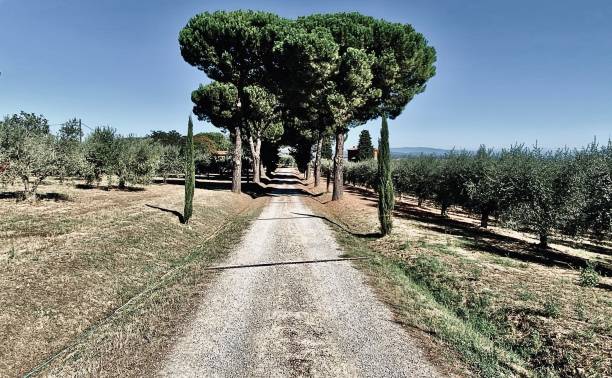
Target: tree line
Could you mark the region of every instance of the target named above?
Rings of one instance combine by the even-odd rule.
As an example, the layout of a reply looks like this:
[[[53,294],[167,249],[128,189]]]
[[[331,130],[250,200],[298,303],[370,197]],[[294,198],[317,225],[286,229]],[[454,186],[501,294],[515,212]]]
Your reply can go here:
[[[425,90],[425,84],[435,73],[435,51],[411,25],[389,22],[355,13],[317,14],[287,20],[272,13],[251,11],[218,12],[199,14],[190,19],[179,35],[180,52],[185,61],[203,72],[212,82],[192,91],[193,112],[198,118],[230,132],[234,152],[232,190],[240,193],[242,142],[246,143],[250,152],[255,182],[260,180],[262,165],[268,171],[278,163],[278,146],[290,146],[298,168],[306,172],[312,158],[315,183],[319,184],[324,141],[335,139],[333,200],[341,199],[344,158],[344,141],[350,129],[380,117],[396,118],[412,98]]]
[[[588,146],[577,150],[562,149],[552,152],[536,147],[528,148],[520,144],[497,152],[483,146],[475,152],[453,151],[443,157],[425,156],[424,155],[392,160],[392,177],[396,194],[413,196],[420,206],[426,201],[430,201],[440,208],[441,215],[445,215],[451,206],[459,206],[472,213],[480,216],[481,227],[487,227],[490,218],[494,217],[504,224],[518,230],[529,230],[539,236],[541,246],[547,246],[551,233],[558,233],[569,237],[584,236],[609,240],[612,235],[612,142],[601,146],[594,142]],[[376,160],[347,164],[345,181],[351,184],[376,188],[378,181]]]
[[[97,127],[84,138],[78,119],[72,119],[65,122],[55,134],[51,132],[48,120],[41,115],[23,112],[4,118],[0,123],[0,183],[5,185],[20,182],[23,186],[22,196],[25,198],[34,197],[41,182],[50,177],[57,177],[61,181],[67,178],[80,178],[90,185],[100,185],[103,179],[109,187],[115,184],[121,189],[131,185],[145,185],[150,183],[155,176],[161,176],[165,180],[171,175],[183,174],[185,170],[185,137],[176,131],[153,131],[147,137],[122,136],[113,128],[106,126]],[[230,148],[230,143],[226,136],[220,133],[201,133],[194,136],[194,158],[196,169],[200,172],[209,172],[215,170],[227,170],[223,162],[212,160],[212,152]]]

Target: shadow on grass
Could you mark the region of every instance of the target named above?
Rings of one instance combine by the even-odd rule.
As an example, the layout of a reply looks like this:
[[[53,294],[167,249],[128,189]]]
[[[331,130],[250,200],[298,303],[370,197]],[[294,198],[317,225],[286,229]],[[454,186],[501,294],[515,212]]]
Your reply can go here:
[[[163,212],[169,213],[174,215],[177,216],[181,224],[184,224],[184,217],[182,213],[176,210],[168,209],[153,205],[147,204],[145,205],[147,207],[159,210]]]
[[[196,180],[196,188],[219,191],[231,191],[231,181],[210,181]],[[269,189],[264,187],[259,184],[253,182],[249,183],[242,182],[241,187],[242,192],[248,195],[252,198],[256,198],[267,195],[270,191]],[[184,186],[184,179],[180,178],[174,178],[166,180],[166,184],[171,185],[179,185]],[[163,180],[156,179],[153,183],[162,184]]]
[[[419,222],[424,228],[437,233],[454,235],[463,237],[466,241],[466,248],[477,251],[484,252],[525,262],[540,264],[546,266],[556,266],[568,269],[584,268],[590,260],[562,252],[553,248],[541,248],[536,244],[514,237],[498,234],[487,229],[480,228],[468,222],[441,216],[421,208],[413,204],[403,202],[396,204],[394,216]],[[377,201],[374,193],[362,188],[348,187],[347,191],[354,193],[371,202],[370,206],[377,206]],[[612,276],[612,265],[598,262],[596,269],[601,275]],[[609,248],[604,247],[590,246],[590,251],[605,254],[612,253]],[[573,243],[565,241],[560,243],[575,248],[582,248],[583,243]],[[559,241],[553,239],[553,244]]]
[[[605,246],[595,245],[578,241],[567,240],[559,239],[554,239],[552,243],[560,244],[568,247],[578,249],[582,249],[594,253],[605,255],[612,256],[612,248]]]
[[[146,190],[146,188],[142,187],[126,186],[122,188],[116,185],[108,186],[98,186],[90,184],[75,184],[74,187],[78,189],[85,190],[93,190],[95,189],[107,191],[113,190],[127,192],[142,192]]]
[[[72,199],[67,195],[62,193],[52,192],[47,193],[36,193],[36,200],[51,201],[58,202],[62,201],[63,202],[68,202]],[[14,199],[17,201],[23,201],[27,199],[22,191],[18,191],[16,192],[0,192],[0,199]]]

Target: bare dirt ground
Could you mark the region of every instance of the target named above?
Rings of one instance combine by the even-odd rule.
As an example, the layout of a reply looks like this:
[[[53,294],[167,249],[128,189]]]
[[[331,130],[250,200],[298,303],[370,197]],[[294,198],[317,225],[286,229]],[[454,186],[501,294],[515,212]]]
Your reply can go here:
[[[343,254],[327,224],[307,208],[298,188],[281,183],[257,220],[253,222],[241,244],[221,265],[234,268],[218,271],[216,279],[203,296],[200,307],[193,320],[178,340],[160,372],[162,376],[415,376],[429,377],[439,375],[411,337],[394,320],[392,312],[379,301],[365,282],[365,277],[353,267],[350,261],[323,261],[341,258]],[[297,182],[290,171],[284,170],[286,182]]]
[[[15,376],[23,374],[72,342],[80,335],[174,268],[192,258],[195,252],[209,259],[212,252],[202,244],[204,240],[232,227],[227,224],[255,205],[248,195],[234,195],[226,191],[196,190],[193,219],[188,226],[180,225],[178,214],[182,212],[184,188],[178,185],[155,185],[126,191],[76,188],[67,184],[48,183],[40,187],[45,199],[34,203],[16,202],[10,194],[11,188],[6,188],[0,199],[0,340],[0,376]],[[155,336],[136,321],[110,338],[106,333],[105,338],[113,343],[100,354],[118,357],[117,353],[126,354],[125,348],[137,334],[141,340]],[[165,332],[173,309],[166,308],[160,314],[165,320],[149,320],[148,328]],[[88,367],[90,375],[99,375],[109,367],[99,364]],[[88,372],[77,365],[75,371]],[[72,355],[72,362],[78,360],[78,355]],[[70,375],[60,370],[56,375]],[[107,376],[118,372],[107,370]]]
[[[526,369],[545,375],[549,373],[564,376],[606,376],[612,373],[612,280],[609,273],[612,266],[612,245],[585,240],[579,241],[553,239],[550,250],[541,250],[535,247],[537,239],[532,235],[494,226],[487,230],[478,229],[478,219],[455,208],[447,219],[438,215],[439,210],[432,207],[419,208],[411,198],[405,198],[396,205],[393,233],[386,237],[357,238],[353,235],[371,234],[378,229],[376,197],[370,190],[347,186],[344,200],[332,202],[323,187],[315,188],[310,185],[309,190],[316,195],[309,203],[314,211],[340,225],[339,237],[347,249],[371,251],[392,266],[394,278],[384,280],[372,275],[369,279],[379,293],[395,310],[397,318],[408,327],[423,329],[463,353],[463,360],[481,374],[495,376],[496,362],[487,361],[486,350],[498,345],[512,349]],[[596,287],[584,287],[579,284],[580,270],[586,260],[598,262],[603,275]],[[406,291],[398,286],[398,275],[409,277]],[[366,265],[365,270],[380,275],[381,269]],[[458,332],[456,324],[464,322],[467,331]],[[473,320],[487,319],[482,325]],[[478,356],[478,347],[486,354]]]

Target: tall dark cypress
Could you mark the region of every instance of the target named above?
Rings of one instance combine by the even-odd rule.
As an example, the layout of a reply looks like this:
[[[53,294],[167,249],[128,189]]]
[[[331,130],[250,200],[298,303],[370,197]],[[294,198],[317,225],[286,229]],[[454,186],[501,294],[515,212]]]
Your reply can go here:
[[[191,115],[188,122],[188,131],[186,140],[185,159],[185,202],[183,218],[183,223],[187,224],[193,213],[193,202],[195,183],[195,163],[194,156],[193,133],[193,125]]]
[[[379,141],[378,166],[378,198],[379,196],[378,208],[380,225],[382,234],[386,235],[391,232],[392,226],[392,213],[394,206],[394,192],[392,179],[389,143],[389,136],[386,116],[382,120],[381,135]]]

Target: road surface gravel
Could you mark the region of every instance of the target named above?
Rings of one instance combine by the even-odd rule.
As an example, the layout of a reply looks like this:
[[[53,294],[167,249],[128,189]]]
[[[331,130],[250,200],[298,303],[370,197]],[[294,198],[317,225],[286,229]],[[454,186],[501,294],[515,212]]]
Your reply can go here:
[[[369,377],[430,377],[440,375],[428,361],[413,339],[395,322],[391,311],[379,301],[367,284],[365,276],[353,267],[350,261],[251,267],[214,271],[217,276],[205,295],[193,320],[186,328],[163,363],[160,376],[201,377],[213,376],[234,377],[324,376]],[[340,258],[343,252],[334,239],[332,231],[322,219],[313,216],[293,184],[289,171],[284,171],[289,183],[279,185],[258,219],[253,222],[240,244],[221,265],[243,265],[295,261],[307,261]]]

